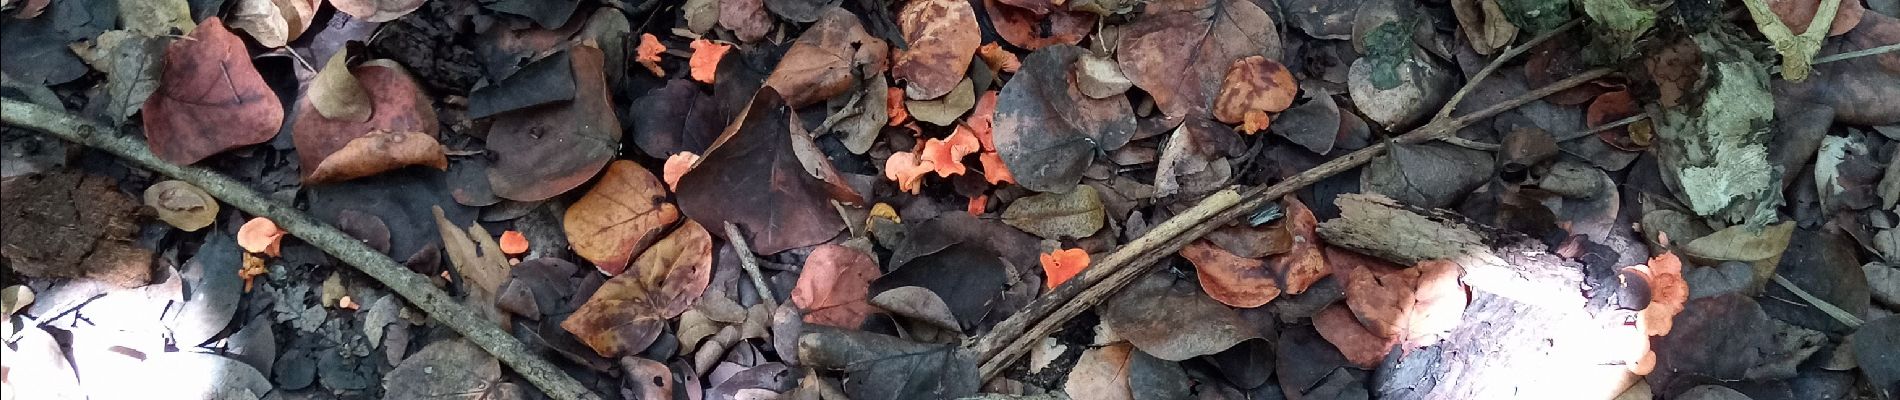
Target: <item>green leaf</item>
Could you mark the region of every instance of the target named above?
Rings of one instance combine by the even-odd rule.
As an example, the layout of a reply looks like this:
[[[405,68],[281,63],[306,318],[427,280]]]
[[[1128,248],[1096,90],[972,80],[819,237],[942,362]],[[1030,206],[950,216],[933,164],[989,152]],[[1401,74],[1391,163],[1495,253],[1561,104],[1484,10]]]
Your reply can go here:
[[[1591,27],[1594,39],[1591,45],[1585,48],[1585,58],[1595,65],[1611,64],[1629,57],[1635,54],[1634,43],[1654,26],[1657,15],[1656,11],[1640,4],[1635,0],[1582,0],[1582,6],[1585,13],[1593,23]]]

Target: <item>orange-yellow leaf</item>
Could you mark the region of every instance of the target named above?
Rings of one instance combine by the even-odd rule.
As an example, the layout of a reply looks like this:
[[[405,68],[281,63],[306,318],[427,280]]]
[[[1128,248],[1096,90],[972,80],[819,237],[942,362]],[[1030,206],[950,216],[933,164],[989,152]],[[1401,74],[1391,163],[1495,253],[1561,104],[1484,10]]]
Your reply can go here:
[[[664,77],[666,72],[657,64],[661,61],[660,54],[666,51],[666,47],[658,41],[657,37],[650,33],[642,33],[640,43],[636,49],[636,61],[657,76]]]
[[[1045,283],[1049,289],[1053,289],[1076,276],[1090,264],[1090,258],[1086,251],[1078,248],[1057,250],[1051,253],[1045,253],[1040,256],[1040,262],[1047,276]]]
[[[731,49],[731,45],[714,42],[701,38],[690,43],[693,53],[689,61],[692,79],[704,83],[710,84],[714,83],[718,64],[725,54]]]
[[[641,166],[629,160],[618,160],[613,162],[595,185],[566,211],[563,227],[576,254],[595,263],[599,270],[609,276],[616,276],[626,270],[629,261],[658,239],[663,229],[678,221],[680,215],[675,206],[666,200],[666,191],[659,180]]]
[[[611,358],[642,351],[656,339],[668,319],[678,316],[693,305],[701,296],[710,283],[712,256],[712,239],[710,234],[696,222],[688,220],[667,236],[642,252],[625,273],[608,280],[578,309],[559,325],[602,356]]]
[[[330,154],[317,164],[306,182],[335,182],[365,177],[413,165],[427,166],[442,170],[447,170],[448,162],[444,149],[432,134],[423,132],[403,132],[379,130],[373,130],[368,133],[350,140],[341,148]]]
[[[1322,278],[1331,274],[1332,270],[1326,263],[1320,239],[1316,231],[1318,222],[1312,211],[1295,197],[1288,195],[1281,200],[1286,216],[1274,224],[1288,230],[1294,237],[1293,244],[1288,252],[1270,256],[1266,261],[1274,275],[1282,277],[1285,284],[1284,292],[1288,294],[1299,294]]]
[[[239,245],[248,252],[268,255],[274,257],[279,256],[281,239],[285,232],[278,227],[273,221],[263,217],[255,217],[243,225],[238,232],[237,239]]]
[[[1183,247],[1178,253],[1196,267],[1199,283],[1211,298],[1233,307],[1250,308],[1264,305],[1283,293],[1265,262],[1258,259],[1245,258],[1235,255],[1204,239],[1199,239]]]
[[[897,183],[901,191],[913,194],[919,193],[924,176],[935,170],[934,163],[911,152],[896,152],[891,155],[885,166],[885,174],[887,178]]]
[[[699,160],[700,156],[691,152],[680,152],[668,157],[667,161],[663,164],[662,178],[669,189],[677,190],[677,185],[679,181],[691,168]]]

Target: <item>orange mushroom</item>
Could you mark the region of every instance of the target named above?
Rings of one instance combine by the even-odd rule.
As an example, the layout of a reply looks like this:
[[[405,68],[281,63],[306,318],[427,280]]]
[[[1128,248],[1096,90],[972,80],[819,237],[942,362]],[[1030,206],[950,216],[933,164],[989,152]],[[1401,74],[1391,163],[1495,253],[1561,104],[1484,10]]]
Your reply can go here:
[[[700,156],[691,152],[679,152],[668,157],[663,166],[662,175],[662,179],[669,189],[677,191],[677,185],[679,181],[698,161]]]
[[[723,57],[732,46],[728,44],[722,44],[701,38],[691,42],[690,46],[693,50],[693,56],[689,59],[690,75],[693,80],[708,84],[715,82],[717,66]]]
[[[510,257],[519,257],[525,254],[529,251],[529,242],[522,233],[514,230],[509,230],[502,233],[498,243],[502,252]]]
[[[258,253],[276,257],[280,255],[280,243],[285,232],[278,227],[273,221],[262,217],[256,217],[244,224],[240,229],[237,236],[238,244],[249,253]]]
[[[926,158],[919,157],[917,153],[907,152],[895,152],[887,160],[885,168],[886,177],[897,183],[900,190],[917,195],[920,191],[924,176],[935,170],[934,163]]]
[[[657,37],[650,33],[642,33],[640,43],[636,49],[636,61],[645,67],[656,76],[665,77],[665,71],[657,64],[661,61],[660,54],[666,50],[666,47],[658,41]]]
[[[1045,253],[1040,256],[1040,262],[1047,276],[1045,283],[1049,289],[1053,289],[1076,276],[1090,264],[1090,258],[1086,251],[1079,249],[1062,249],[1049,253]]]

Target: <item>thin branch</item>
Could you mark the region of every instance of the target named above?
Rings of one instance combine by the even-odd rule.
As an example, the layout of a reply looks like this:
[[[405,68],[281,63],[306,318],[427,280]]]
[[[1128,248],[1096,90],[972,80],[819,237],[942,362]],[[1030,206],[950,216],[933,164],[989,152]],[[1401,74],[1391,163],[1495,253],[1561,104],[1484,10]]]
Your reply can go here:
[[[1538,45],[1572,29],[1582,24],[1583,18],[1576,18],[1521,44],[1511,47],[1500,53],[1494,60],[1472,76],[1466,84],[1453,94],[1447,103],[1443,105],[1433,119],[1440,120],[1448,118],[1465,96],[1509,60],[1524,53]]]
[[[1041,338],[1052,334],[1069,320],[1103,301],[1150,270],[1161,258],[1175,253],[1188,243],[1248,213],[1266,203],[1327,178],[1367,163],[1393,143],[1406,144],[1422,143],[1451,136],[1461,128],[1550,95],[1608,75],[1614,71],[1598,67],[1475,112],[1453,118],[1435,118],[1425,125],[1389,141],[1383,141],[1321,164],[1271,186],[1256,186],[1243,191],[1232,189],[1218,191],[1105,256],[1073,278],[1032,302],[1021,311],[996,325],[990,332],[965,343],[965,347],[979,360],[981,377],[987,381],[1024,354]],[[1506,58],[1497,58],[1493,63],[1502,63]]]
[[[1801,288],[1778,273],[1771,278],[1776,283],[1782,286],[1813,306],[1851,328],[1857,328],[1865,322],[1849,312],[1823,300]]]
[[[65,111],[8,98],[0,98],[0,123],[41,132],[71,142],[99,149],[124,159],[140,167],[193,184],[220,200],[248,213],[269,218],[291,234],[365,273],[383,284],[435,319],[487,351],[551,397],[557,399],[599,399],[581,384],[547,361],[535,355],[508,333],[431,284],[427,278],[418,275],[361,242],[295,208],[268,199],[237,181],[208,169],[178,165],[159,159],[141,140],[118,133],[106,125],[83,119]]]
[[[749,276],[763,303],[770,309],[774,309],[778,307],[775,296],[765,282],[756,257],[740,229],[733,222],[727,221],[724,226],[728,241],[734,248],[740,259],[742,268]]]
[[[1592,136],[1598,133],[1630,125],[1649,118],[1648,114],[1638,114],[1607,123],[1594,128],[1573,132],[1553,138],[1558,142],[1563,142],[1582,138]]]
[[[1900,43],[1896,43],[1865,49],[1835,54],[1814,59],[1811,65],[1817,65],[1863,57],[1879,55],[1893,52],[1900,51]]]

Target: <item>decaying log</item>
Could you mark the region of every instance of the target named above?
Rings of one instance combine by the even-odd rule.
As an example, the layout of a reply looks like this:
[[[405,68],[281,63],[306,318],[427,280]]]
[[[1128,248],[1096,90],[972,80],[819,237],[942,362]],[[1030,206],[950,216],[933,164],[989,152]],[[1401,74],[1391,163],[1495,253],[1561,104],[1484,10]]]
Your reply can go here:
[[[1587,311],[1582,286],[1583,266],[1550,253],[1541,242],[1521,234],[1488,227],[1448,211],[1407,206],[1378,195],[1351,194],[1337,199],[1342,216],[1320,224],[1319,232],[1326,242],[1409,266],[1423,260],[1448,259],[1465,267],[1464,281],[1473,295],[1459,327],[1431,346],[1393,350],[1373,378],[1372,392],[1381,399],[1571,398],[1610,398],[1635,377],[1614,352],[1621,328],[1614,313],[1597,317]]]

